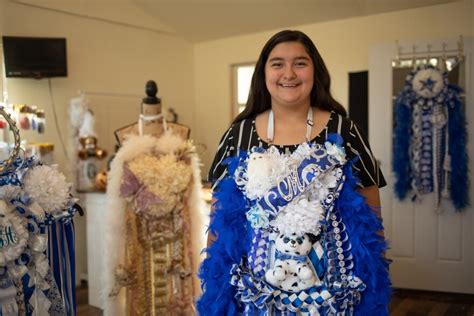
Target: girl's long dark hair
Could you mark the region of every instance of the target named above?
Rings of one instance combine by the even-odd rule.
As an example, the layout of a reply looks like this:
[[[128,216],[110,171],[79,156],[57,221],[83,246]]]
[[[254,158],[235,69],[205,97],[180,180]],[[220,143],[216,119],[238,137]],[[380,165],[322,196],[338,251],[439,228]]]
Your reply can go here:
[[[234,119],[233,123],[236,123],[259,114],[271,108],[271,97],[267,89],[265,81],[265,66],[270,53],[277,44],[284,42],[298,42],[302,44],[311,58],[314,66],[314,84],[310,96],[311,106],[315,106],[328,111],[333,111],[347,117],[347,113],[343,106],[332,97],[330,91],[330,76],[325,64],[316,47],[309,37],[301,31],[285,30],[277,33],[267,42],[263,48],[256,65],[254,73],[252,78],[249,96],[245,109]]]

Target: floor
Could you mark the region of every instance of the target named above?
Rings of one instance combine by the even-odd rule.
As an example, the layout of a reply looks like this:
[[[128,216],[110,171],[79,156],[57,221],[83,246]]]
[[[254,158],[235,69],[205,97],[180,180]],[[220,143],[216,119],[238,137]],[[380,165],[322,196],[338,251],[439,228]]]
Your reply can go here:
[[[77,287],[76,291],[77,309],[77,313],[76,311],[77,316],[101,316],[102,314],[102,310],[93,306],[89,305],[88,304],[88,293],[87,286],[79,286],[81,287]]]
[[[431,292],[427,291],[409,290],[405,290],[395,289],[389,308],[391,316],[474,316],[474,295]],[[81,287],[77,289],[77,316],[102,316],[102,311],[98,308],[88,305],[87,292],[87,287]]]
[[[394,290],[394,292],[389,308],[391,316],[474,316],[474,295],[435,292],[412,290],[400,290]]]

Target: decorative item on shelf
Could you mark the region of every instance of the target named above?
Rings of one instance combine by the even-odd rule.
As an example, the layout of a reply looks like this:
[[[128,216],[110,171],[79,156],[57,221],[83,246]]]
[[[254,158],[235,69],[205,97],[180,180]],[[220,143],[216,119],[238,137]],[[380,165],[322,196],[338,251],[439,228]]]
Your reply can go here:
[[[43,163],[47,165],[51,165],[54,164],[54,156],[53,158],[54,150],[54,144],[50,143],[40,143],[42,144],[38,144],[38,149],[40,158]]]
[[[45,131],[45,114],[44,110],[37,110],[36,113],[36,129],[39,134],[43,134]]]
[[[102,164],[102,160],[107,156],[107,152],[101,148],[97,147],[97,138],[94,136],[88,136],[86,137],[80,137],[79,141],[81,145],[81,148],[78,152],[78,190],[83,191],[89,191],[97,189],[96,184],[96,177],[100,169]]]
[[[24,148],[25,152],[25,156],[28,157],[36,156],[40,160],[41,160],[43,164],[48,165],[53,165],[54,163],[54,144],[50,143],[28,143]]]
[[[103,170],[96,175],[95,180],[95,185],[98,190],[105,191],[107,186],[107,171]]]
[[[80,97],[72,99],[70,105],[69,113],[71,126],[73,130],[73,141],[77,150],[73,158],[78,160],[74,165],[76,169],[76,183],[78,191],[87,192],[99,190],[104,190],[96,186],[96,177],[104,164],[107,152],[97,146],[98,139],[95,129],[95,118],[93,113],[88,106],[89,101],[82,94]]]
[[[28,115],[29,109],[26,105],[24,105],[20,108],[19,115],[19,124],[20,128],[25,130],[29,130],[31,126],[30,121],[30,115]]]
[[[45,113],[43,109],[39,109],[36,105],[18,104],[12,104],[4,106],[4,110],[8,113],[13,121],[17,122],[18,127],[23,130],[34,130],[41,134],[44,133],[45,127]],[[0,119],[0,130],[7,126],[6,122],[2,119]]]

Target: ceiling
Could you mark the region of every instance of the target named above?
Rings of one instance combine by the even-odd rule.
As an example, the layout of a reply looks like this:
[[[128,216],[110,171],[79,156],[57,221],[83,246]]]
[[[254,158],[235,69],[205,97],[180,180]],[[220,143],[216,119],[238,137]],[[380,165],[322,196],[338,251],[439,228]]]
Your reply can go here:
[[[93,19],[143,29],[154,32],[168,34],[181,37],[192,42],[199,42],[221,38],[295,26],[368,15],[459,1],[460,0],[9,0],[17,5],[25,5]]]

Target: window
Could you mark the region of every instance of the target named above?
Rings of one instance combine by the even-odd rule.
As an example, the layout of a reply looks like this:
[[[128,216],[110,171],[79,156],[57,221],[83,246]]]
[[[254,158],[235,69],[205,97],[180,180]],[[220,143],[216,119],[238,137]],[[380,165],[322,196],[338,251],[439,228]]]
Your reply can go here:
[[[234,118],[237,115],[242,112],[246,105],[249,93],[251,81],[254,71],[255,67],[255,63],[248,63],[244,64],[232,65],[233,87],[233,99],[232,114]]]

